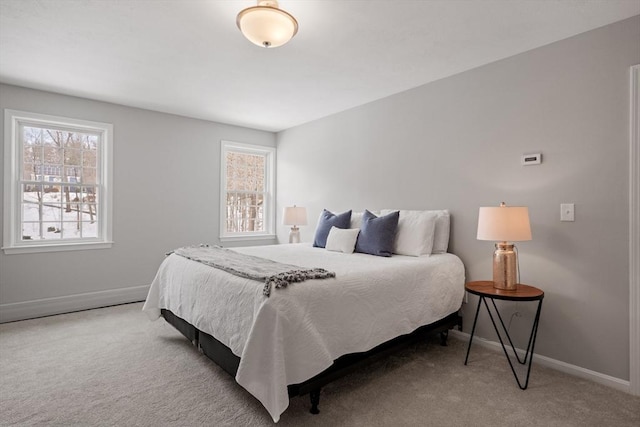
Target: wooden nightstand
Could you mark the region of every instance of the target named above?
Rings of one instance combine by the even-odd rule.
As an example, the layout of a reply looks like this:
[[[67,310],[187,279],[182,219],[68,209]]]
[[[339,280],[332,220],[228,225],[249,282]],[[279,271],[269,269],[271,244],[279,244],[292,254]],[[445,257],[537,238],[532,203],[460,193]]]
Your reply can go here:
[[[473,281],[465,284],[465,291],[479,296],[479,298],[464,365],[467,365],[467,363],[479,313],[481,304],[483,301],[499,339],[506,357],[520,389],[525,390],[528,385],[535,344],[544,292],[535,287],[522,284],[518,284],[516,290],[505,290],[493,288],[493,281]],[[523,359],[521,360],[517,352],[506,327],[495,303],[495,300],[502,300],[522,302],[527,301],[538,301],[538,305],[527,348]],[[493,315],[487,303],[487,299],[491,300],[493,307],[503,331],[508,341],[519,364],[524,365],[528,362],[526,379],[523,386],[517,374]]]

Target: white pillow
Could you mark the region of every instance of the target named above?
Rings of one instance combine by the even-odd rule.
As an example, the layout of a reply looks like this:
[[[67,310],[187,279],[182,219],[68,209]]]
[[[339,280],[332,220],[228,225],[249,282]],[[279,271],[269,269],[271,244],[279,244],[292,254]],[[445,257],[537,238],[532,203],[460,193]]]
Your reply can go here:
[[[432,253],[437,214],[433,211],[400,210],[398,226],[395,241],[394,253],[402,255],[414,256],[429,255]],[[382,210],[380,214],[384,215],[394,211],[390,210]]]
[[[358,235],[360,230],[358,229],[342,229],[332,226],[332,227],[328,235],[325,248],[330,251],[334,251],[346,253],[353,253]]]
[[[431,251],[432,254],[442,254],[447,253],[447,249],[449,249],[449,231],[451,227],[451,221],[448,210],[444,209],[445,210],[430,211],[428,212],[433,212],[437,215],[436,220],[436,229],[433,238],[433,248]]]
[[[433,254],[442,253],[446,253],[448,249],[449,240],[450,234],[450,215],[448,210],[440,210],[438,211],[431,211],[437,213],[433,247],[432,252]]]
[[[361,212],[352,212],[350,226],[351,229],[360,229],[362,224],[362,218],[364,213],[363,211]],[[378,211],[369,211],[378,217],[379,215],[380,217],[380,212]]]
[[[432,210],[427,212],[431,212],[437,215],[434,235],[434,239],[431,254],[447,253],[450,235],[450,214],[448,210]],[[386,209],[380,212],[384,213],[391,213],[393,210]]]

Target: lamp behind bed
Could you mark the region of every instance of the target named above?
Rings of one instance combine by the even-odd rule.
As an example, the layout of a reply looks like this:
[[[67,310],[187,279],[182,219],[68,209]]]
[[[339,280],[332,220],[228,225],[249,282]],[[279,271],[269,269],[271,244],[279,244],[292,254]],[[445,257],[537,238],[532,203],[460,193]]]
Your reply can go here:
[[[307,215],[305,207],[298,207],[295,205],[291,207],[285,207],[283,211],[283,225],[291,225],[291,231],[289,237],[289,243],[300,243],[300,235],[298,225],[307,225]]]

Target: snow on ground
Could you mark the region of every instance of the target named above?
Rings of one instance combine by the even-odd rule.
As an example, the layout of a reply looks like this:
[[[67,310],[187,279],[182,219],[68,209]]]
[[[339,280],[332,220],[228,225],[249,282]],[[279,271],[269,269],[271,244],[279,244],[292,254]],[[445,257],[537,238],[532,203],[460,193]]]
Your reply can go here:
[[[30,235],[30,240],[52,239],[52,240],[85,238],[90,237],[97,237],[98,227],[95,204],[91,205],[93,213],[93,221],[89,212],[89,203],[71,203],[72,212],[66,212],[67,205],[64,194],[59,192],[44,192],[42,200],[42,236],[40,236],[40,206],[37,192],[24,192],[22,209],[23,231],[23,238]],[[73,200],[77,196],[81,201],[86,194],[71,192],[69,197]]]

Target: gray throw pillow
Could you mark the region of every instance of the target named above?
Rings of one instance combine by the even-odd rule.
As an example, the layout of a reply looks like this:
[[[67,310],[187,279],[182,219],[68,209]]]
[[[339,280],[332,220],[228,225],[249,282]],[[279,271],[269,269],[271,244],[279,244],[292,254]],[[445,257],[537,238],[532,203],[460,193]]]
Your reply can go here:
[[[337,215],[325,209],[324,209],[320,216],[315,235],[313,245],[315,247],[325,248],[328,235],[332,226],[341,229],[348,229],[350,225],[352,211],[350,210],[341,214]]]
[[[387,257],[391,256],[393,252],[395,239],[399,218],[399,210],[384,216],[377,217],[366,209],[363,215],[361,228],[356,244],[355,252]]]

